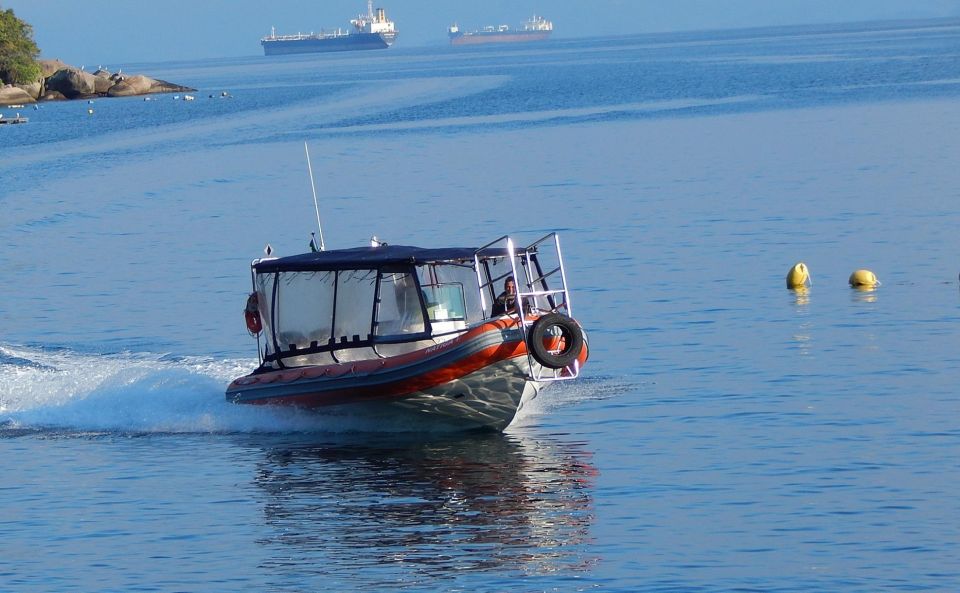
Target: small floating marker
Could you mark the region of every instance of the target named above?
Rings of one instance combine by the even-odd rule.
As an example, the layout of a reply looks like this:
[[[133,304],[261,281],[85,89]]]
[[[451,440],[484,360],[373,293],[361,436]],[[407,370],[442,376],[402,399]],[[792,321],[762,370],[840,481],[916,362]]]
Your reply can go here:
[[[880,282],[874,272],[866,269],[858,269],[851,274],[849,278],[849,283],[851,287],[865,289],[871,289],[880,286]]]
[[[89,115],[93,115],[94,114],[94,110],[91,108],[90,107],[87,111]]]
[[[808,268],[804,262],[798,262],[791,268],[786,277],[786,285],[788,289],[795,289],[809,286],[811,280]]]

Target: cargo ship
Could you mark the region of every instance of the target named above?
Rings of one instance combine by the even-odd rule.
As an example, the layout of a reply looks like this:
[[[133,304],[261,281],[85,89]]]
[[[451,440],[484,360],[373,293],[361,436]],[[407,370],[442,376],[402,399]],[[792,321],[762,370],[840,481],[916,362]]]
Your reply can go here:
[[[277,35],[274,28],[271,33],[260,40],[265,56],[291,54],[381,49],[389,48],[394,42],[398,33],[394,22],[388,19],[383,8],[379,8],[374,12],[372,0],[367,1],[367,14],[362,14],[350,21],[354,29],[343,30],[338,27],[335,31],[315,33],[300,33],[289,35]]]
[[[494,43],[510,43],[540,41],[547,39],[553,31],[553,23],[540,16],[535,15],[520,26],[512,29],[509,25],[487,26],[478,30],[467,32],[462,31],[456,23],[448,28],[448,36],[452,45],[468,45]]]

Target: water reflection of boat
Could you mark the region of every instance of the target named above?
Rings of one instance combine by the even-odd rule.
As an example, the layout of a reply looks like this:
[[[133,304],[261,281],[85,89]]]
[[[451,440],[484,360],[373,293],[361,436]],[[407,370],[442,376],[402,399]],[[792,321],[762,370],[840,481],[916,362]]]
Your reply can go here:
[[[259,259],[252,263],[253,289],[247,308],[248,328],[258,335],[259,367],[251,374],[234,380],[226,390],[228,400],[239,403],[284,405],[307,408],[347,406],[380,415],[385,407],[408,411],[459,427],[503,429],[512,422],[518,410],[552,382],[576,378],[588,355],[584,333],[571,314],[570,298],[557,235],[552,233],[526,247],[517,248],[508,236],[483,247],[428,249],[380,244],[370,247],[314,252],[289,257]],[[497,291],[514,278],[516,289],[508,299]],[[511,304],[508,311],[495,309],[500,298]]]
[[[344,441],[334,444],[284,443],[258,444],[265,452],[254,481],[260,490],[265,524],[270,534],[264,543],[284,562],[283,571],[312,574],[323,573],[325,577],[387,581],[403,569],[403,578],[433,578],[453,577],[465,571],[523,570],[532,573],[580,572],[591,564],[586,548],[594,518],[592,491],[596,473],[590,454],[575,444],[490,433],[475,433],[455,438],[415,441],[392,439]]]

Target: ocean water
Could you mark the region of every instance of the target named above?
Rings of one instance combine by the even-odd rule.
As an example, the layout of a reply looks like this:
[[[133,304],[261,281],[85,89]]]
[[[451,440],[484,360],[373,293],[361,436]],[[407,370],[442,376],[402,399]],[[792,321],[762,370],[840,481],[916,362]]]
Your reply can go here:
[[[198,88],[195,102],[168,95],[27,106],[28,125],[0,127],[0,468],[0,591],[502,591],[851,592],[960,590],[959,328],[960,316],[960,21],[944,20],[550,41],[530,46],[401,48],[383,52],[122,65],[123,69]],[[559,230],[573,293],[573,311],[590,333],[591,358],[580,380],[545,391],[505,434],[445,434],[406,419],[315,415],[231,405],[223,401],[225,383],[255,366],[255,345],[242,326],[250,263],[269,243],[280,255],[303,252],[316,223],[303,143],[310,147],[327,247],[356,247],[375,235],[389,242],[427,246],[480,245],[506,233],[531,241]],[[786,291],[785,273],[797,261],[807,262],[814,280],[808,292]],[[852,291],[846,277],[858,267],[874,270],[883,282],[875,291]]]

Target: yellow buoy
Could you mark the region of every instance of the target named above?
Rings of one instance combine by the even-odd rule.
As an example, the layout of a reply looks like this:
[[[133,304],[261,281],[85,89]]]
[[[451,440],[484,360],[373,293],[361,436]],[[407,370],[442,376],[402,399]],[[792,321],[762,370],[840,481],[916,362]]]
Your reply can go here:
[[[89,110],[88,108],[88,114],[91,115],[95,112],[94,111],[91,107]]]
[[[810,283],[810,275],[806,264],[802,262],[799,262],[791,268],[786,277],[786,285],[788,289],[794,289],[808,286]]]
[[[866,269],[858,269],[851,274],[849,278],[849,284],[855,288],[875,288],[881,284],[875,273]]]

